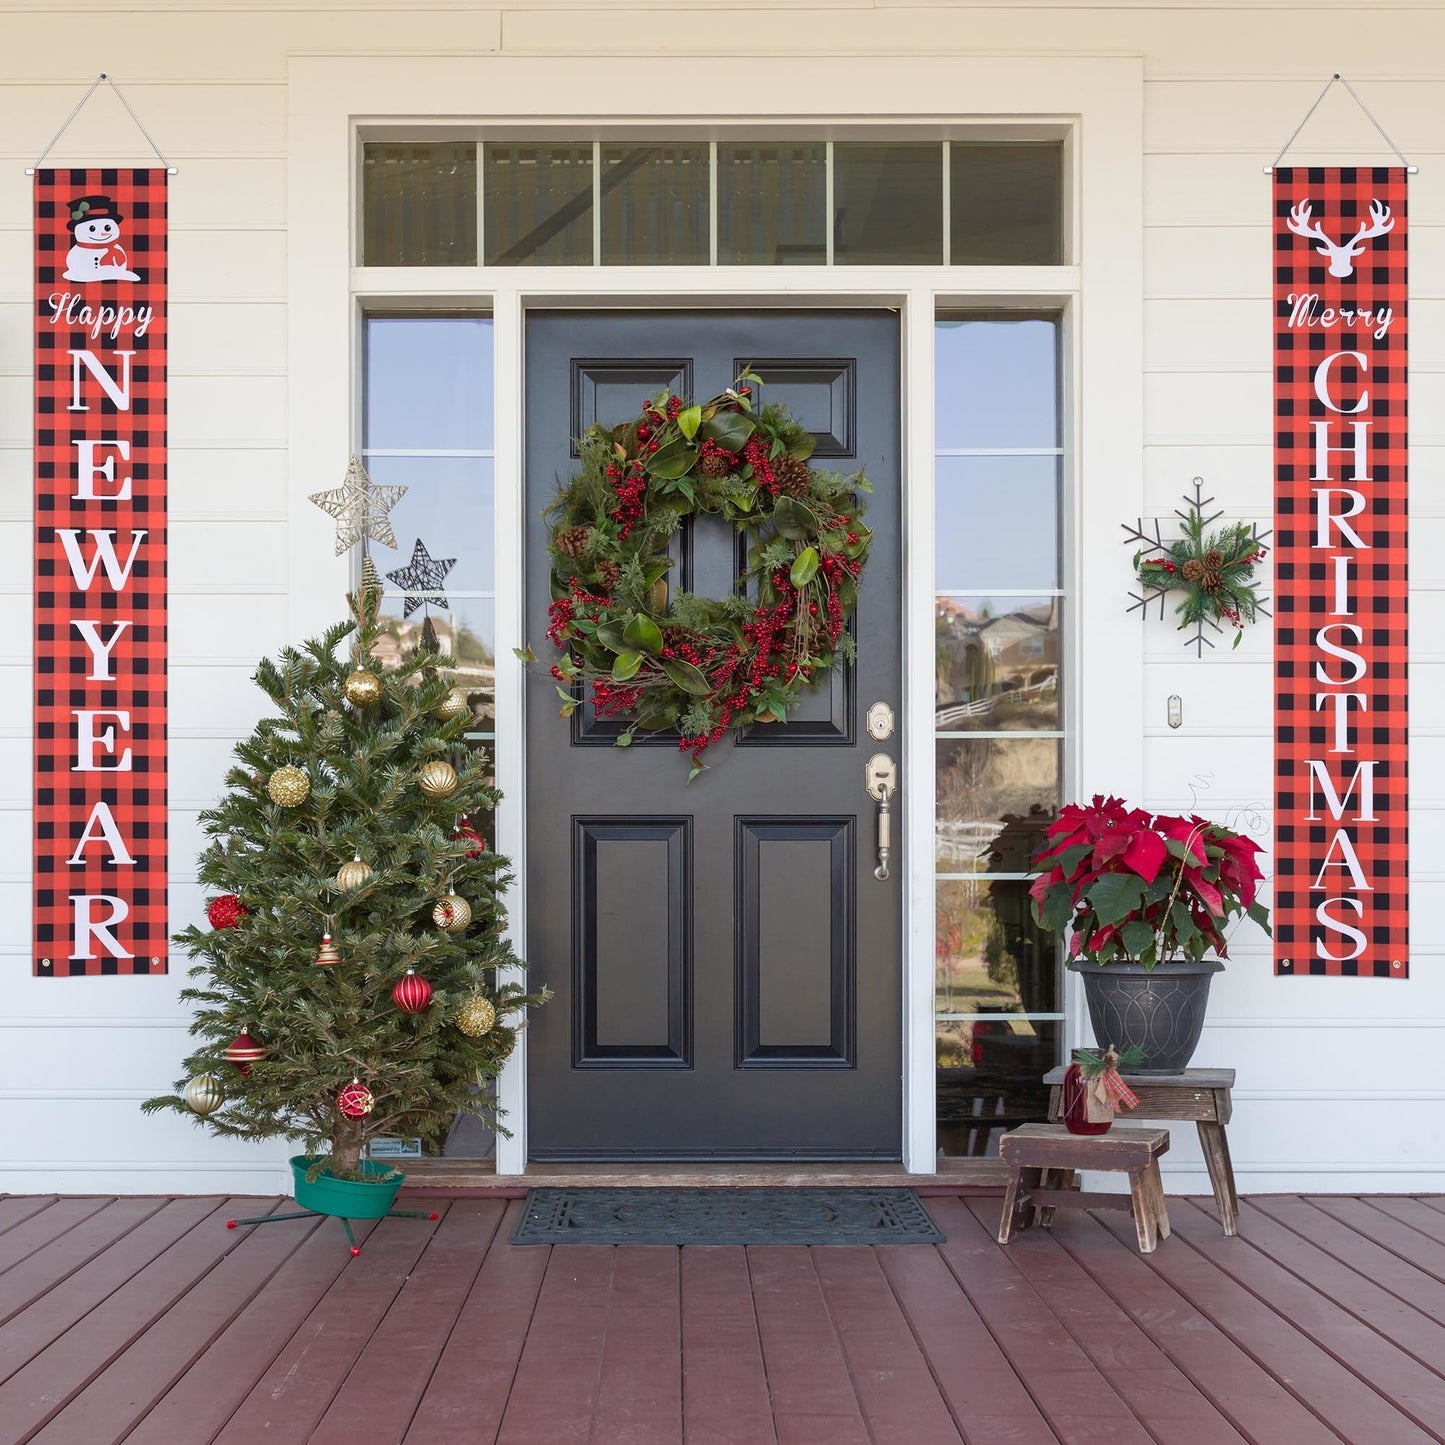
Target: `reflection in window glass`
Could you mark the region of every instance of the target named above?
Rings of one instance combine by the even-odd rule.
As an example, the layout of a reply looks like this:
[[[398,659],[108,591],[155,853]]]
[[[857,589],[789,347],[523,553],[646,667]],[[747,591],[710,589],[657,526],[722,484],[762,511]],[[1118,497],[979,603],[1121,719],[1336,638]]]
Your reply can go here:
[[[395,550],[375,541],[370,550],[382,574],[410,563],[415,539],[425,539],[430,553],[454,561],[443,583],[448,593],[492,592],[494,588],[493,507],[493,460],[489,457],[368,457],[366,470],[377,485],[405,485],[408,491],[388,514],[399,546]]]
[[[1059,583],[1058,457],[1048,456],[969,457],[943,456],[936,460],[936,584],[940,590],[955,592],[989,589],[1052,589]]]
[[[368,319],[366,329],[365,445],[368,449],[403,450],[492,450],[493,439],[491,318],[484,317],[403,318],[376,316]]]
[[[938,142],[906,145],[836,143],[834,147],[834,258],[836,264],[942,264],[943,254],[942,146]]]
[[[520,145],[488,142],[484,148],[484,193],[485,263],[491,265],[591,265],[593,260],[593,148],[590,143],[565,145]]]
[[[1058,325],[1055,318],[994,318],[940,319],[935,332],[937,447],[940,451],[964,448],[1050,448],[1059,446],[1058,403]]]
[[[1061,599],[1056,596],[1033,598],[939,596],[936,607],[936,727],[940,732],[1057,730],[1060,726],[1059,689]]]
[[[398,589],[397,579],[386,576],[410,565],[418,541],[432,559],[450,563],[433,595],[412,593],[410,614],[406,594],[388,590],[381,609],[386,631],[374,653],[383,666],[421,646],[428,623],[436,646],[454,658],[456,678],[472,705],[471,738],[489,737],[495,730],[495,617],[492,350],[492,322],[486,317],[368,318],[363,413],[365,423],[364,460],[374,483],[408,488],[389,514],[398,547],[373,544],[373,558],[389,589]]]
[[[937,329],[936,579],[936,1022],[939,1149],[946,1155],[996,1154],[1000,1132],[1048,1113],[1042,1077],[1058,1060],[1060,1006],[1058,942],[1033,925],[1027,873],[1060,804],[1063,749],[1060,470],[1057,381],[1057,323],[1053,318],[984,316],[942,319]]]
[[[825,261],[826,193],[826,147],[822,144],[718,144],[718,263],[723,264],[757,264],[776,265],[821,264]]]
[[[954,141],[950,147],[950,177],[951,263],[956,264],[1060,264],[1063,259],[1062,188],[1062,147],[1059,143],[978,145]]]
[[[707,264],[709,259],[709,149],[707,145],[658,145],[602,147],[601,203],[602,265]]]
[[[410,144],[368,143],[363,148],[362,207],[362,263],[369,266],[475,265],[477,260],[477,184],[475,143]]]
[[[940,870],[969,872],[985,864],[999,837],[1011,828],[1028,830],[1040,816],[1053,811],[1058,801],[1059,739],[1022,736],[1006,738],[940,738],[937,743],[937,848]]]

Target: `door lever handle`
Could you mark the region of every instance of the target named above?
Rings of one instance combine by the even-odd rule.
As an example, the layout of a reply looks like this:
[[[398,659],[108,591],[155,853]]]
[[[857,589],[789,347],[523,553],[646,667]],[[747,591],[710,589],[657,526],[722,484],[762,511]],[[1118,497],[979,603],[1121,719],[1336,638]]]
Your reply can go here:
[[[877,849],[878,863],[873,872],[877,881],[887,881],[890,875],[889,864],[892,852],[891,835],[891,799],[897,787],[897,769],[894,760],[889,755],[878,753],[869,759],[865,771],[865,785],[867,793],[877,801]]]
[[[886,785],[879,792],[877,818],[877,852],[879,861],[874,871],[874,877],[880,881],[887,881],[889,877],[889,862],[891,854],[891,794]]]

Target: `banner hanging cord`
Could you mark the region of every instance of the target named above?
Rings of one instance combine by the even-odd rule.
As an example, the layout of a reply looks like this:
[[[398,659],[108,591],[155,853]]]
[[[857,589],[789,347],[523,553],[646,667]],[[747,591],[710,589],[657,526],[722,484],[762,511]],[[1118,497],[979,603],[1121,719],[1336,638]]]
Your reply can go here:
[[[51,139],[32,167],[26,168],[26,175],[34,175],[54,147],[102,82],[110,86],[141,133],[170,175],[177,174],[177,168],[170,164],[120,89],[106,72],[101,72],[93,82]]]
[[[1347,79],[1341,73],[1335,72],[1271,163],[1263,168],[1264,174],[1271,175],[1335,83],[1341,83],[1409,174],[1418,174],[1418,167],[1409,163]]]

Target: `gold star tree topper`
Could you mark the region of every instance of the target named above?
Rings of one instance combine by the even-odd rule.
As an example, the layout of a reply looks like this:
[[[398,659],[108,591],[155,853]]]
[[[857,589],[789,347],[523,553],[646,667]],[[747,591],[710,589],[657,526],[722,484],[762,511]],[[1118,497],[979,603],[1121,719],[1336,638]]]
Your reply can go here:
[[[309,495],[309,500],[336,519],[336,555],[341,555],[359,540],[379,542],[394,549],[398,545],[388,515],[408,490],[404,485],[374,485],[358,457],[352,456],[341,487]]]

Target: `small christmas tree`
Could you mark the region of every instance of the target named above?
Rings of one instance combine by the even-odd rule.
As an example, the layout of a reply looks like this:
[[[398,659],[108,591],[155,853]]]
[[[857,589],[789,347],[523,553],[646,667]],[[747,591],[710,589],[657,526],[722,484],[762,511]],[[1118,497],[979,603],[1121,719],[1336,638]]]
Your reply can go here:
[[[190,1032],[202,1040],[174,1094],[148,1100],[143,1109],[192,1112],[218,1135],[250,1139],[297,1138],[310,1154],[328,1146],[327,1173],[354,1178],[370,1137],[400,1134],[440,1141],[458,1111],[478,1112],[499,1129],[487,1085],[511,1051],[522,1011],[546,997],[527,993],[511,972],[521,966],[503,935],[502,891],[510,880],[507,865],[469,824],[496,808],[488,757],[462,742],[471,706],[445,675],[451,659],[425,650],[373,671],[381,588],[368,558],[360,591],[349,599],[354,620],[260,665],[255,679],[279,710],[237,748],[225,798],[200,816],[210,841],[199,861],[201,882],[219,891],[208,910],[211,927],[190,926],[175,939],[198,962],[181,997],[197,1006]]]

